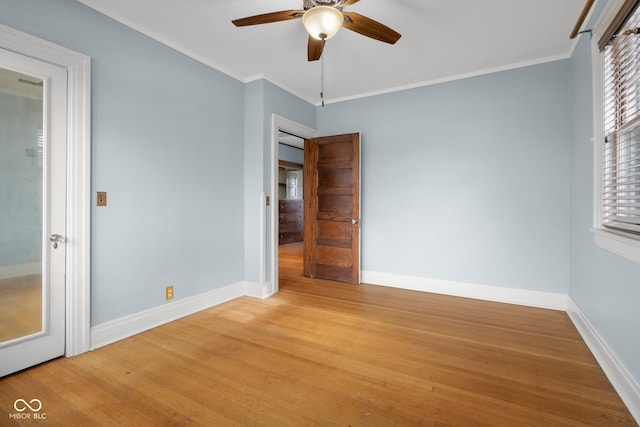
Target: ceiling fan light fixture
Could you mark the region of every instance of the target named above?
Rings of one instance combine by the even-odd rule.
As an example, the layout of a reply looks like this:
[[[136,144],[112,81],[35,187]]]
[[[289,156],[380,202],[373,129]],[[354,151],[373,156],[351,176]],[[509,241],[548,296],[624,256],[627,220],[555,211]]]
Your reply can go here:
[[[302,17],[303,24],[311,36],[312,37],[319,40],[327,40],[336,35],[336,34],[342,26],[344,18],[341,12],[336,8],[329,6],[317,6],[307,10]]]

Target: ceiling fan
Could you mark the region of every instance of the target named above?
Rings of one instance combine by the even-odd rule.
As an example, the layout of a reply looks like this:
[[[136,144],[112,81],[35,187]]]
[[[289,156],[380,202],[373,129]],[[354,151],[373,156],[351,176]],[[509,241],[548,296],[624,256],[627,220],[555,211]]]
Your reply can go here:
[[[356,3],[360,0],[303,0],[303,9],[274,12],[233,20],[232,23],[238,27],[290,20],[301,18],[305,27],[309,33],[308,48],[308,61],[320,60],[326,40],[331,38],[343,27],[374,39],[391,44],[395,44],[400,39],[401,35],[392,29],[372,19],[356,13],[343,11],[343,7]]]

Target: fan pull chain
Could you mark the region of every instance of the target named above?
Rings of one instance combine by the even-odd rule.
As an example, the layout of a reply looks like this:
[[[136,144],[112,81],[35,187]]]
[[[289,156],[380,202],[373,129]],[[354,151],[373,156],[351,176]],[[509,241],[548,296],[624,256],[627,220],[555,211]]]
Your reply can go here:
[[[325,63],[324,59],[325,55],[321,55],[321,89],[320,93],[321,101],[321,106],[323,107],[325,106],[324,99],[324,63]]]

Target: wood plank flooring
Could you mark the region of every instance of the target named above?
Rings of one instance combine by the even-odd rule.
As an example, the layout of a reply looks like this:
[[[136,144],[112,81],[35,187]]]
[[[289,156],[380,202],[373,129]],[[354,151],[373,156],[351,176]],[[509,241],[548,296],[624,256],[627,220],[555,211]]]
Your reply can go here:
[[[46,363],[0,380],[0,425],[19,425],[10,417],[15,399],[41,399],[46,421],[23,420],[22,425],[88,426],[97,425],[156,426],[168,425],[241,426],[637,426],[612,388],[565,313],[365,285],[351,285],[302,278],[300,244],[280,247],[280,293],[266,300],[243,297],[80,356]]]

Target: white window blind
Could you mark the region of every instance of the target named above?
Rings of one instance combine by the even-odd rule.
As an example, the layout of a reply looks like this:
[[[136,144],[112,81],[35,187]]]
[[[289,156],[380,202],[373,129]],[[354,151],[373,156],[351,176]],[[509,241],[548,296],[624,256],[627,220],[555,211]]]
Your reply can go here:
[[[604,133],[603,156],[603,192],[602,196],[603,226],[621,231],[640,235],[640,8],[635,7],[620,27],[604,47],[604,116],[603,129]]]

